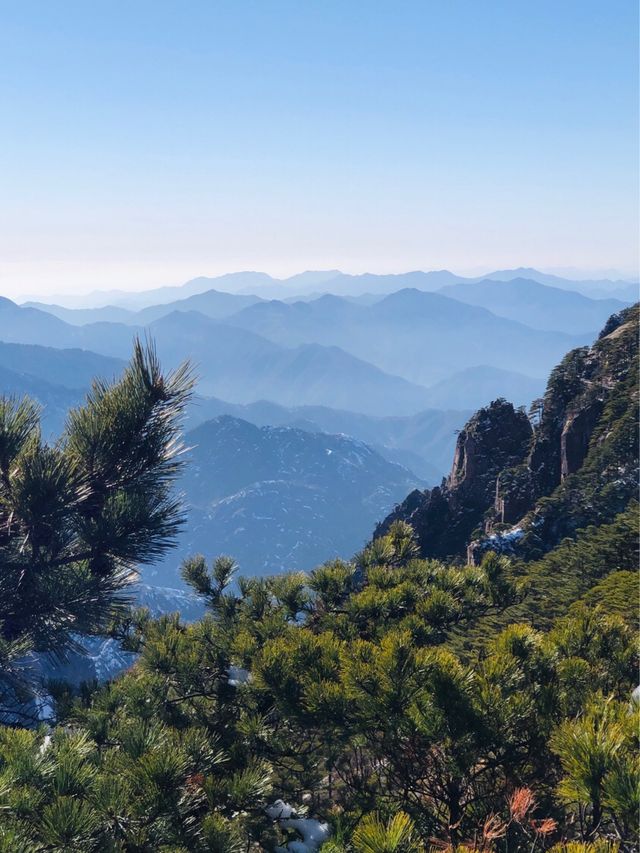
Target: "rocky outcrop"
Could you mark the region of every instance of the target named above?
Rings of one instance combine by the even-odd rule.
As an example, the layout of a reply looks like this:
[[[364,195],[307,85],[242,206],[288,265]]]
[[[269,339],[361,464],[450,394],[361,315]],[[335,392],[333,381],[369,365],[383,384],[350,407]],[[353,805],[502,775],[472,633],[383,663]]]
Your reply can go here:
[[[638,325],[639,309],[637,305],[612,316],[593,346],[572,350],[551,373],[544,398],[532,407],[533,429],[525,413],[501,399],[476,413],[459,434],[451,473],[438,489],[413,493],[378,527],[377,534],[385,531],[392,520],[403,519],[414,525],[423,557],[465,557],[475,563],[487,549],[531,557],[550,549],[562,538],[589,524],[602,522],[623,509],[636,492],[638,464]]]
[[[529,447],[532,436],[532,428],[524,411],[516,409],[505,400],[499,399],[476,413],[459,433],[452,470],[448,482],[448,488],[454,501],[471,501],[484,504],[488,497],[493,497],[495,477],[499,471],[522,460]]]
[[[584,408],[568,412],[564,420],[560,441],[560,451],[561,481],[569,475],[579,470],[587,454],[591,437],[600,417],[604,403],[603,399],[594,399],[590,405]]]
[[[451,473],[441,486],[423,492],[413,491],[378,528],[376,535],[382,535],[394,520],[401,518],[410,522],[416,531],[423,556],[444,557],[460,556],[469,537],[476,527],[483,525],[485,512],[494,502],[497,477],[501,470],[521,462],[527,454],[532,436],[532,430],[526,414],[501,398],[477,412],[459,433]]]
[[[494,503],[493,524],[513,524],[525,514],[531,506],[535,497],[535,485],[529,467],[525,464],[511,468],[508,468],[500,472],[496,479],[495,499]],[[488,526],[492,525],[489,520]]]

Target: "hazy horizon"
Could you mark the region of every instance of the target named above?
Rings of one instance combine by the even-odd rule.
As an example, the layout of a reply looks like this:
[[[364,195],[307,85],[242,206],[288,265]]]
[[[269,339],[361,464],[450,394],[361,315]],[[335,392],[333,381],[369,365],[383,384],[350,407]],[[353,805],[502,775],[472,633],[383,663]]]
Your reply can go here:
[[[149,282],[146,286],[96,287],[87,286],[76,289],[53,291],[49,290],[13,294],[3,291],[0,295],[6,296],[18,302],[41,301],[65,297],[69,298],[121,292],[135,294],[140,294],[162,288],[175,288],[199,278],[216,279],[222,276],[247,273],[267,274],[276,281],[280,280],[284,281],[301,274],[313,272],[334,271],[355,276],[368,274],[377,275],[401,275],[418,271],[405,269],[378,270],[370,269],[347,270],[334,267],[327,267],[323,270],[316,270],[309,267],[282,274],[263,269],[250,270],[246,269],[226,270],[221,273],[193,275],[178,281]],[[510,269],[534,269],[541,273],[557,276],[566,280],[579,282],[585,280],[622,281],[636,284],[639,277],[614,269],[581,270],[575,267],[553,268],[534,267],[533,265],[519,265]],[[490,273],[500,271],[498,267],[488,268],[477,267],[462,270],[446,268],[447,271],[459,276],[472,278],[491,275]],[[443,271],[439,270],[422,269],[421,272]],[[259,296],[260,286],[256,286],[255,291]],[[321,284],[317,289],[322,290]]]
[[[264,270],[281,277],[305,269],[337,268],[350,273],[446,268],[462,273],[514,267],[616,269],[626,278],[638,276],[638,142],[637,7],[625,0],[523,4],[459,2],[454,4],[329,2],[320,5],[291,2],[214,4],[193,0],[188,13],[171,3],[45,4],[29,0],[4,8],[1,40],[4,74],[0,75],[3,139],[0,236],[0,293],[16,297],[113,289],[143,290],[234,270]]]

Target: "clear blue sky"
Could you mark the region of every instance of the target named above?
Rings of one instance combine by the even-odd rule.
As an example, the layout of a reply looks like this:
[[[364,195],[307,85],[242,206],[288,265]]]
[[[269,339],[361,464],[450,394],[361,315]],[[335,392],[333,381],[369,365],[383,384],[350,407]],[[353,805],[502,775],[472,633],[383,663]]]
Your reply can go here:
[[[2,292],[8,295],[113,286],[141,288],[244,268],[286,274],[307,268],[383,271],[446,267],[461,271],[510,266],[616,268],[628,274],[638,266],[638,17],[636,0],[393,0],[202,1],[0,1],[0,271]]]

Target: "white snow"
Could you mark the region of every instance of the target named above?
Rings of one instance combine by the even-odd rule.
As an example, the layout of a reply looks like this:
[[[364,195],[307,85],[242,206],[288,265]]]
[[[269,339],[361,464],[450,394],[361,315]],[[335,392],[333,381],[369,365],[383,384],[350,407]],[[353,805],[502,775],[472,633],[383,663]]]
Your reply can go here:
[[[289,842],[284,846],[276,848],[276,853],[316,853],[320,847],[330,836],[330,830],[328,824],[312,818],[295,818],[296,810],[289,804],[279,799],[265,809],[267,816],[278,821],[281,828],[294,830],[301,836],[303,840],[294,840]]]
[[[112,638],[84,638],[84,643],[88,658],[94,665],[96,676],[99,681],[105,681],[114,677],[132,665],[137,657],[134,653],[123,651],[118,641]]]
[[[503,532],[494,534],[489,537],[489,541],[494,542],[498,541],[507,543],[508,542],[513,542],[517,541],[523,537],[524,533],[521,527],[516,527]]]
[[[292,817],[295,812],[294,808],[280,799],[278,799],[271,805],[265,808],[265,812],[270,819],[274,820],[287,819]]]
[[[251,674],[245,669],[232,665],[227,670],[229,685],[236,687],[248,683],[251,679]]]
[[[518,543],[525,535],[522,527],[515,527],[508,530],[490,535],[484,542],[484,550],[489,549],[499,553],[509,554],[514,552]]]
[[[301,835],[306,849],[310,853],[318,849],[328,838],[330,833],[328,824],[315,819],[305,818],[300,819],[288,819],[279,821],[283,829],[293,829]],[[291,850],[291,844],[288,849]]]

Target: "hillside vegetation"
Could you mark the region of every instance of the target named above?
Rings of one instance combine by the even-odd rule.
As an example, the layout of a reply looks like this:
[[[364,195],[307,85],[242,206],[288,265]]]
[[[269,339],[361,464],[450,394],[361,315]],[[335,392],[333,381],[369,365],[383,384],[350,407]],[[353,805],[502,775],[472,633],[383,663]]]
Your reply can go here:
[[[571,353],[553,373],[544,400],[528,417],[502,401],[474,416],[461,433],[451,476],[438,494],[414,492],[352,561],[331,561],[309,572],[254,578],[236,577],[232,558],[190,557],[182,566],[183,576],[208,609],[204,618],[189,625],[176,614],[154,619],[146,612],[110,608],[111,633],[138,658],[127,674],[104,686],[48,684],[53,711],[26,728],[14,717],[0,732],[0,851],[209,851],[289,851],[293,853],[412,853],[431,850],[598,852],[637,849],[639,705],[633,698],[638,666],[636,611],[638,512],[633,484],[638,458],[629,420],[637,409],[632,382],[637,370],[637,308],[611,319],[593,348]],[[18,490],[33,469],[27,445],[16,446],[19,423],[14,414],[3,422],[5,537],[17,571],[4,599],[27,612],[30,600],[20,574],[27,570],[39,579],[40,604],[55,647],[62,649],[78,628],[83,612],[56,610],[57,586],[43,580],[63,578],[73,590],[74,573],[92,583],[137,559],[137,553],[166,549],[178,506],[161,504],[170,513],[163,528],[145,525],[151,490],[136,491],[145,481],[163,496],[175,472],[175,421],[189,386],[168,384],[140,352],[123,385],[99,386],[87,410],[76,410],[70,442],[83,468],[93,457],[102,461],[101,501],[75,504],[68,497],[59,504],[73,542],[63,542],[32,513],[40,491]],[[144,456],[135,440],[126,467],[104,452],[113,430],[129,425],[136,411],[138,428],[155,436],[154,456]],[[30,625],[3,635],[3,683],[29,687],[19,659],[32,642]],[[49,501],[60,494],[59,480],[49,481]],[[100,619],[86,630],[105,631]]]

